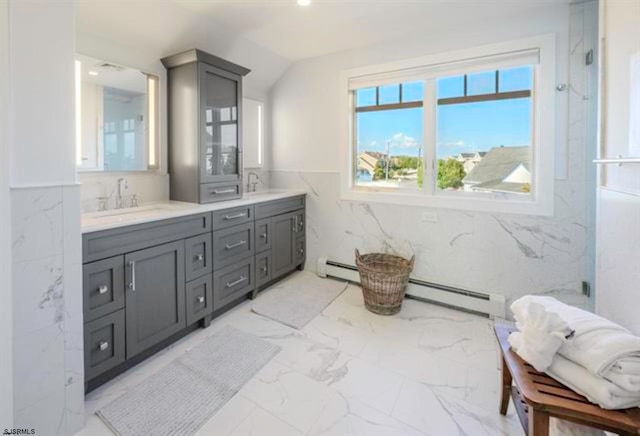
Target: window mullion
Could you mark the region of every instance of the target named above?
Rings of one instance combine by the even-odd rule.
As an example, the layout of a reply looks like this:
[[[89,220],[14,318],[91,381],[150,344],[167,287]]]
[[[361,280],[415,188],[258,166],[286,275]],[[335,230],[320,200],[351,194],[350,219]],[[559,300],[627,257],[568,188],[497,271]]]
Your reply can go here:
[[[436,128],[436,79],[426,79],[424,89],[423,120],[423,138],[424,148],[423,152],[424,160],[423,192],[427,195],[434,195],[435,191],[436,172],[437,168],[435,164],[436,154],[436,137],[437,133]]]

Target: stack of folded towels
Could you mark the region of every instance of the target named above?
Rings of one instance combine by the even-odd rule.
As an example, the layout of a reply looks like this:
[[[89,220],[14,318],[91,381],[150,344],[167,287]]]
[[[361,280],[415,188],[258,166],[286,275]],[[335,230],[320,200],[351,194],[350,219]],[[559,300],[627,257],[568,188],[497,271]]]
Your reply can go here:
[[[564,304],[553,298],[540,296],[526,296],[514,302],[511,306],[519,331],[510,334],[509,343],[518,355],[539,371],[544,372],[605,409],[621,409],[635,407],[640,407],[640,337],[635,336],[619,325],[586,311]]]

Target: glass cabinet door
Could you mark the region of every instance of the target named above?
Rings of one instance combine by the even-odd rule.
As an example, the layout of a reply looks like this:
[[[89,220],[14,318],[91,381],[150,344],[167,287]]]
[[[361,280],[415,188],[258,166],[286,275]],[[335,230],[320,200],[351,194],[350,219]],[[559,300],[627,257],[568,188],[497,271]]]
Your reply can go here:
[[[239,172],[239,159],[238,152],[239,138],[238,109],[239,81],[216,69],[212,67],[204,66],[201,70],[201,106],[203,111],[202,118],[203,127],[202,132],[202,161],[201,165],[203,181],[224,181],[238,178]]]

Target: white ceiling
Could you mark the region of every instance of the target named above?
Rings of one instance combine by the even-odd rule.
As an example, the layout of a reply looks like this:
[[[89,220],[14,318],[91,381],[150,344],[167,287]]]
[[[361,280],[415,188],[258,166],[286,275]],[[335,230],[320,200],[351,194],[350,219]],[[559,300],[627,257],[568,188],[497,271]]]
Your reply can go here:
[[[125,57],[121,59],[107,58],[105,53],[95,53],[93,41],[96,37],[155,59],[193,48],[199,48],[251,69],[252,73],[247,78],[247,85],[263,92],[271,87],[294,61],[395,40],[407,39],[408,35],[464,31],[465,23],[486,20],[508,20],[516,14],[525,16],[536,11],[568,0],[313,0],[309,7],[298,6],[295,0],[77,0],[76,28],[79,48],[85,54],[125,65]]]
[[[513,17],[514,13],[526,14],[533,9],[547,7],[552,3],[565,3],[569,0],[313,0],[309,7],[299,7],[294,0],[171,0],[188,10],[208,17],[227,26],[239,35],[265,47],[285,58],[294,61],[402,38],[413,33],[421,33],[449,29],[453,32],[466,22]]]

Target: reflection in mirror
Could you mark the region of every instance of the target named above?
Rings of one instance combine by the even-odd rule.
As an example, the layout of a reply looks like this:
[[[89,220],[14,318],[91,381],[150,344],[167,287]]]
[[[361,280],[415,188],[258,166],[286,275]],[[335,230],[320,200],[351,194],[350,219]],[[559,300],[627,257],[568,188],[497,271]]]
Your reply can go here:
[[[238,131],[237,82],[208,72],[208,84],[204,100],[205,128],[204,134],[206,161],[205,171],[207,176],[236,175],[239,170],[237,151],[238,145]]]
[[[76,55],[76,103],[80,113],[76,116],[77,164],[79,170],[90,171],[144,171],[150,168],[157,168],[157,77],[140,71],[81,55]]]

